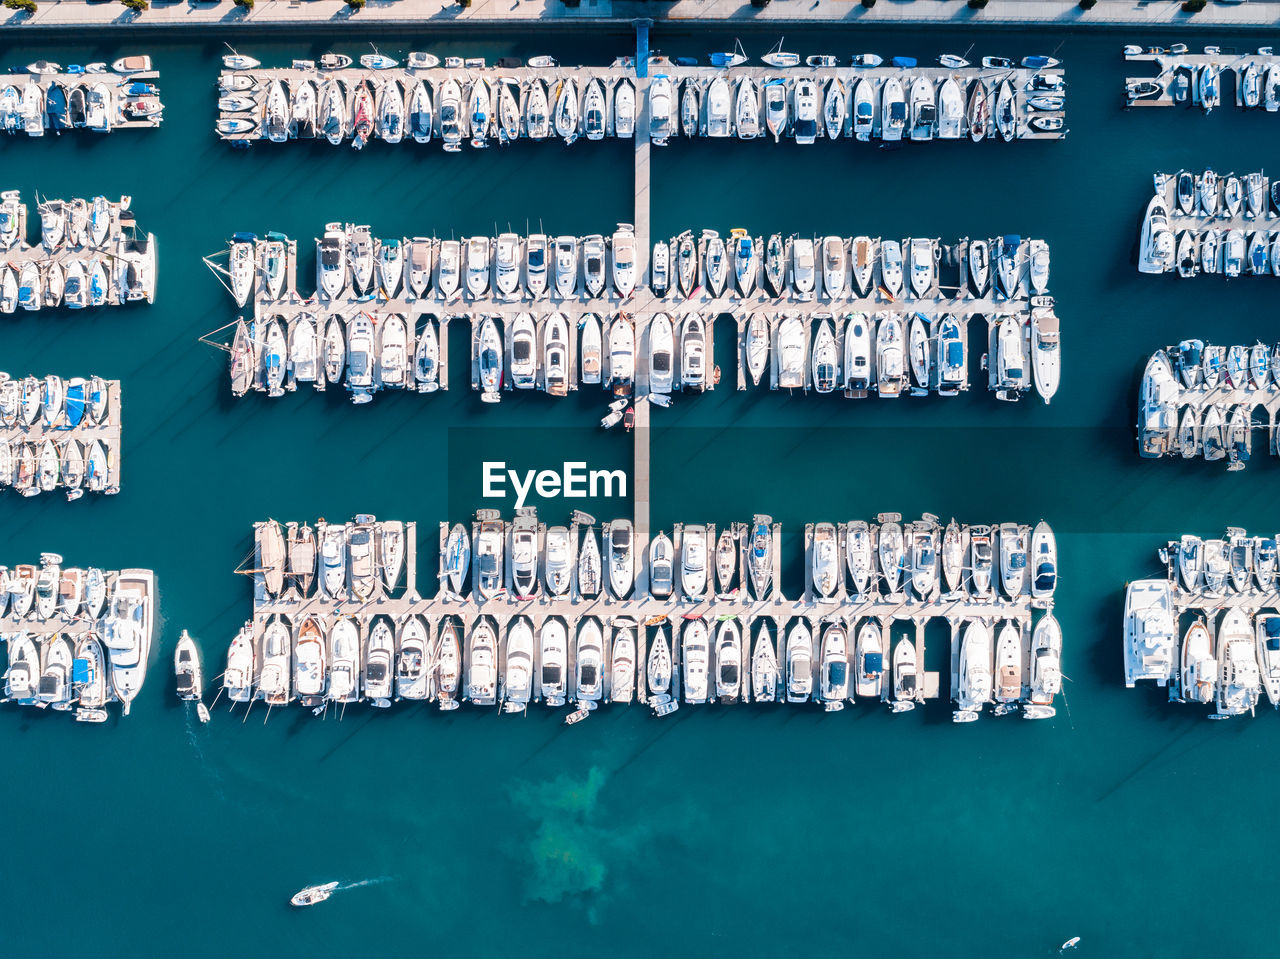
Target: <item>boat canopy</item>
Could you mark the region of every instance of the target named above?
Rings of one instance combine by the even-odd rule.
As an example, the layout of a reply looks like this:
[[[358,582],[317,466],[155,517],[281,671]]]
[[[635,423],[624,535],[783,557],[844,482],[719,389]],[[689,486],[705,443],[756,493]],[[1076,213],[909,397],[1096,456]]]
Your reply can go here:
[[[76,684],[88,684],[92,679],[90,664],[89,660],[77,658],[73,662],[72,681]]]
[[[1020,235],[1006,235],[1002,237],[1004,245],[1016,247],[1021,244],[1021,239]]]
[[[863,672],[868,675],[878,673],[883,671],[883,654],[878,652],[873,653],[865,653],[863,659]]]
[[[1024,67],[1035,69],[1043,68],[1048,66],[1050,62],[1050,58],[1042,55],[1032,55],[1023,58],[1022,63]]]
[[[253,242],[257,240],[257,235],[253,233],[242,232],[238,232],[233,234],[232,238],[234,242]]]
[[[901,56],[895,56],[891,58],[891,63],[894,67],[905,68],[913,68],[917,66],[917,58]]]

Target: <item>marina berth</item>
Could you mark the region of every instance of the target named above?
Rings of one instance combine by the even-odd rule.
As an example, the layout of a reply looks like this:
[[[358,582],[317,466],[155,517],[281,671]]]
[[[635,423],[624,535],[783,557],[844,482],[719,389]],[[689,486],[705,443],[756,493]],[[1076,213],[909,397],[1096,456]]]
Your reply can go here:
[[[95,376],[64,378],[56,375],[15,379],[0,371],[0,493],[7,491],[26,497],[62,490],[70,501],[80,499],[86,492],[110,495],[119,492],[120,485],[121,418],[120,382]]]
[[[1170,701],[1211,706],[1210,718],[1221,719],[1254,713],[1260,702],[1280,705],[1280,598],[1276,577],[1276,539],[1274,534],[1252,535],[1235,526],[1216,539],[1187,534],[1157,550],[1166,576],[1134,581],[1127,586],[1124,636],[1126,686],[1148,680],[1167,687]]]
[[[602,523],[576,512],[567,525],[548,526],[527,506],[509,521],[493,510],[480,510],[471,524],[440,524],[438,588],[426,597],[418,592],[416,525],[357,515],[350,523],[258,523],[247,568],[254,590],[253,616],[231,641],[220,693],[232,704],[283,706],[295,700],[319,714],[360,702],[386,707],[401,699],[522,713],[534,704],[567,708],[566,721],[581,722],[603,704],[641,702],[661,716],[681,708],[776,702],[808,703],[832,713],[860,700],[880,700],[898,713],[941,696],[942,679],[925,653],[925,626],[936,618],[950,624],[950,696],[957,704],[957,721],[971,721],[990,701],[993,714],[1051,718],[1061,686],[1062,632],[1051,616],[1057,568],[1056,547],[1048,524],[943,525],[932,514],[904,524],[899,514],[881,514],[872,521],[809,524],[805,529],[804,592],[792,600],[781,589],[781,527],[764,514],[727,527],[681,523],[640,543],[629,520]],[[1031,543],[1030,575],[1015,583],[1008,572]],[[999,591],[990,587],[993,550],[1002,569]]]
[[[1262,172],[1220,175],[1209,168],[1198,174],[1184,169],[1173,175],[1158,173],[1154,175],[1154,194],[1147,207],[1141,227],[1138,269],[1145,273],[1174,273],[1186,279],[1205,273],[1231,278],[1242,276],[1280,276],[1280,189],[1280,183],[1274,183]]]
[[[128,715],[132,702],[144,684],[153,637],[154,604],[156,597],[154,574],[147,570],[110,571],[64,567],[61,555],[42,553],[39,564],[0,567],[0,636],[6,647],[3,702],[74,713],[76,721],[98,723],[108,720],[108,705],[119,702],[122,715]]]
[[[769,54],[758,67],[735,55],[732,63],[703,66],[654,54],[639,72],[632,56],[617,57],[610,66],[563,67],[543,56],[524,63],[509,57],[491,65],[481,58],[437,58],[427,53],[410,53],[404,65],[389,56],[376,70],[340,57],[293,61],[289,66],[265,67],[250,58],[227,55],[217,86],[217,135],[236,146],[323,137],[336,146],[348,141],[358,150],[374,137],[388,144],[438,141],[445,152],[460,152],[464,142],[477,149],[524,140],[594,141],[637,136],[637,119],[648,113],[649,125],[638,134],[661,146],[673,136],[756,139],[765,134],[807,145],[822,139],[909,141],[960,139],[966,131],[971,140],[1057,139],[1065,136],[1065,83],[1060,62],[1049,57],[1024,57],[1019,65],[1000,57],[984,57],[980,66],[943,57],[936,65],[919,65],[913,58],[857,55],[849,67],[832,55],[809,57],[803,66]],[[635,84],[641,74],[651,79],[642,94]]]
[[[1000,399],[1017,400],[1033,390],[1049,402],[1059,384],[1061,333],[1049,288],[1050,254],[1044,241],[1015,235],[943,243],[934,238],[751,236],[744,230],[731,230],[728,242],[712,229],[655,242],[648,276],[637,270],[637,237],[631,224],[620,224],[611,236],[500,235],[441,241],[426,237],[375,238],[367,225],[330,223],[317,241],[315,293],[298,289],[298,243],[278,233],[235,233],[224,252],[205,259],[238,304],[253,312],[202,339],[227,351],[231,389],[237,397],[254,390],[277,398],[308,384],[316,390],[345,386],[355,403],[366,403],[385,388],[428,393],[447,388],[449,327],[469,323],[472,387],[490,404],[511,390],[538,390],[560,397],[585,385],[666,405],[666,394],[714,389],[722,375],[712,366],[716,317],[729,316],[737,327],[738,388],[802,389],[848,396],[957,395],[968,390],[973,362],[988,371],[988,386]],[[988,352],[970,357],[969,324],[985,323]],[[604,419],[607,426],[625,421],[625,402]],[[647,305],[633,312],[633,298]]]
[[[41,226],[39,243],[28,243],[28,209],[15,189],[0,194],[0,313],[60,308],[77,309],[114,305],[143,300],[153,303],[156,289],[156,243],[153,235],[139,232],[127,195],[115,203],[101,196],[90,199],[40,199],[36,210]]]
[[[1251,53],[1207,45],[1199,52],[1191,52],[1185,44],[1175,44],[1167,48],[1131,44],[1124,47],[1124,57],[1127,62],[1149,64],[1156,73],[1125,78],[1125,100],[1128,107],[1166,107],[1178,104],[1198,108],[1209,114],[1221,104],[1223,88],[1229,86],[1233,92],[1233,102],[1237,108],[1275,113],[1280,110],[1280,60],[1269,45]]]
[[[63,66],[41,60],[23,67],[11,67],[6,76],[0,76],[0,130],[6,133],[33,136],[60,135],[66,131],[85,130],[106,133],[116,129],[156,128],[163,119],[164,106],[159,97],[158,72],[152,71],[150,57],[143,55],[119,57],[111,65],[101,62]]]
[[[1139,392],[1138,442],[1141,455],[1148,458],[1175,457],[1223,462],[1229,472],[1243,470],[1255,452],[1276,453],[1280,448],[1280,379],[1276,378],[1280,344],[1226,347],[1189,339],[1155,352],[1146,364]]]

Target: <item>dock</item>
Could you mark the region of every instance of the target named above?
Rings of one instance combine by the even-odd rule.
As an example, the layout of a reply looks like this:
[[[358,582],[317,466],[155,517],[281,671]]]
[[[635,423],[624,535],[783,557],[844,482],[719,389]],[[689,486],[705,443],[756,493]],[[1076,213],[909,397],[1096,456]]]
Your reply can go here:
[[[39,201],[37,211],[41,221],[41,241],[35,245],[26,242],[27,210],[17,191],[0,192],[0,222],[7,220],[17,228],[0,234],[0,313],[13,313],[19,309],[34,311],[62,307],[73,309],[113,306],[136,301],[154,302],[157,277],[156,243],[153,234],[142,234],[130,209],[130,196],[113,202],[104,198]]]
[[[95,419],[91,410],[94,378],[73,378],[64,382],[64,388],[73,386],[82,391],[79,413],[68,414],[65,401],[60,402],[60,413],[51,421],[44,413],[45,384],[34,376],[12,381],[7,373],[0,372],[0,464],[7,464],[8,473],[0,476],[0,489],[11,486],[14,492],[29,497],[58,488],[65,489],[69,500],[79,499],[85,491],[111,495],[119,492],[121,480],[121,385],[119,380],[97,380],[103,393],[104,415]],[[29,425],[22,416],[28,395],[37,418]],[[53,457],[46,472],[44,451],[47,444]],[[13,402],[12,413],[4,408]]]
[[[786,702],[792,681],[785,652],[788,640],[807,633],[813,648],[800,659],[813,674],[798,677],[812,692],[801,699],[820,701],[822,642],[827,627],[836,624],[848,634],[850,675],[859,672],[854,647],[862,623],[875,622],[884,638],[884,663],[899,640],[913,644],[920,671],[907,703],[895,702],[888,665],[875,697],[899,710],[943,696],[940,673],[926,668],[925,627],[936,619],[951,624],[951,647],[957,646],[964,624],[975,619],[989,624],[1012,623],[1028,638],[1034,617],[1051,614],[1054,595],[1032,595],[1030,580],[1018,595],[1010,596],[995,583],[981,596],[969,585],[944,584],[936,566],[930,585],[922,590],[905,568],[894,590],[880,571],[860,593],[844,568],[846,523],[838,526],[838,584],[823,594],[813,579],[814,525],[805,528],[805,589],[793,599],[782,592],[781,526],[766,516],[729,526],[727,541],[733,544],[734,569],[726,582],[714,563],[720,538],[714,526],[698,528],[708,544],[706,582],[697,593],[686,589],[677,559],[671,595],[653,596],[648,569],[650,537],[636,537],[632,544],[636,575],[619,596],[607,574],[612,524],[578,514],[561,530],[571,545],[569,577],[561,593],[554,592],[543,555],[549,528],[527,507],[512,521],[502,521],[492,509],[479,511],[467,534],[473,558],[479,555],[486,530],[501,544],[496,588],[482,588],[478,562],[471,563],[458,594],[451,587],[447,556],[451,525],[439,524],[438,587],[424,596],[418,590],[417,524],[403,523],[405,579],[388,590],[375,560],[367,599],[357,598],[349,566],[342,588],[330,592],[318,585],[305,591],[289,566],[263,568],[264,539],[273,523],[256,523],[252,556],[253,614],[246,628],[259,650],[269,624],[282,621],[293,633],[303,621],[314,620],[326,634],[341,617],[354,621],[363,637],[380,617],[398,634],[416,616],[436,645],[450,632],[462,636],[460,689],[466,689],[470,639],[476,624],[485,621],[498,637],[497,661],[505,662],[504,646],[511,626],[521,619],[538,635],[549,620],[559,620],[569,635],[568,677],[576,677],[573,639],[582,623],[593,621],[607,638],[621,627],[635,629],[638,646],[634,689],[655,708],[679,699],[681,626],[700,619],[713,635],[718,623],[732,620],[741,627],[742,702],[761,701],[749,688],[752,642],[770,642],[780,667],[776,688],[765,693],[763,701]],[[674,662],[671,698],[647,696],[644,648],[658,641],[667,642]],[[522,596],[515,586],[513,555],[517,527],[529,530],[535,547],[532,584]],[[576,555],[589,536],[602,551],[604,575],[598,591],[584,590]],[[771,563],[765,588],[748,576],[753,528],[767,529]],[[677,558],[681,556],[690,525],[682,524],[667,532]],[[373,517],[360,517],[374,543],[381,542],[381,527]],[[485,697],[481,705],[502,707],[504,675],[493,698]],[[938,529],[935,516],[905,526],[908,536],[914,527]],[[613,673],[607,643],[600,669],[606,677]],[[277,593],[268,591],[268,576],[283,573]],[[433,644],[426,669],[435,671],[439,650]],[[952,664],[951,689],[954,695],[956,648],[946,651]],[[571,682],[564,697],[570,703],[582,699]],[[898,514],[881,514],[877,522],[897,523]],[[541,674],[537,650],[532,674]],[[1024,646],[1024,671],[1031,654]]]
[[[5,602],[0,603],[0,634],[7,639],[5,703],[73,713],[78,722],[99,723],[107,721],[109,704],[120,704],[122,715],[128,715],[132,702],[145,682],[152,645],[157,595],[154,572],[142,569],[111,570],[66,568],[60,555],[42,552],[39,564],[19,564],[10,569],[0,566],[0,580]]]
[[[704,230],[695,244],[690,232],[652,244],[649,234],[649,141],[635,140],[635,220],[608,237],[536,237],[549,258],[562,240],[580,251],[586,239],[600,244],[605,253],[593,278],[580,256],[571,275],[558,284],[553,260],[536,287],[531,281],[531,238],[509,233],[480,239],[490,258],[478,269],[459,259],[475,238],[449,242],[448,256],[434,237],[387,241],[402,251],[412,249],[430,265],[430,275],[415,293],[409,282],[409,258],[389,289],[375,277],[366,288],[348,283],[336,297],[307,293],[299,289],[296,241],[284,242],[283,280],[273,286],[257,267],[252,294],[253,389],[272,393],[264,344],[271,324],[284,324],[278,341],[291,346],[280,358],[287,382],[274,388],[274,396],[296,388],[294,345],[299,320],[322,337],[334,318],[349,338],[351,321],[367,318],[377,340],[388,318],[399,317],[408,327],[407,356],[415,356],[415,344],[430,325],[440,359],[432,376],[444,377],[448,368],[447,325],[462,319],[469,323],[472,389],[481,390],[481,330],[490,322],[503,344],[504,370],[511,371],[513,320],[528,321],[536,332],[532,377],[504,377],[500,392],[547,388],[546,323],[559,317],[569,334],[566,346],[567,389],[596,385],[641,398],[653,392],[715,389],[720,370],[687,366],[682,353],[690,342],[702,357],[714,357],[716,318],[728,316],[737,336],[737,389],[756,386],[763,380],[746,371],[752,318],[764,320],[769,330],[770,368],[765,387],[843,392],[846,396],[889,395],[879,386],[874,355],[867,357],[862,383],[846,368],[845,332],[856,317],[867,330],[866,349],[875,354],[878,328],[891,321],[899,328],[904,376],[909,365],[915,379],[900,393],[953,395],[969,390],[975,359],[968,354],[969,328],[976,319],[984,324],[988,352],[978,364],[988,371],[988,387],[1002,399],[1016,399],[1038,385],[1031,378],[1033,330],[1041,317],[1053,315],[1054,298],[1048,292],[1049,247],[1044,242],[1015,235],[943,244],[939,239],[894,241],[898,249],[925,251],[925,262],[917,272],[908,259],[893,282],[885,277],[881,237],[747,237],[752,260],[738,264],[737,236],[727,243],[714,231]],[[665,313],[673,325],[670,384],[652,385],[647,370],[652,359],[648,328],[654,317]],[[628,382],[608,369],[608,329],[617,318],[633,325],[635,373]],[[824,323],[835,338],[832,382],[824,385],[813,382],[812,338]],[[385,384],[380,360],[370,360],[372,382],[366,384],[362,370],[352,398],[362,402],[383,387],[414,386],[398,365]],[[675,272],[678,249],[695,250],[696,266],[658,286],[650,260],[653,249],[662,248]],[[579,333],[588,323],[603,327],[603,375],[587,372]],[[625,236],[635,245],[634,287],[619,287],[612,249]],[[908,331],[918,320],[923,324],[928,358],[922,371],[905,357]],[[502,285],[496,247],[504,239],[514,250],[516,277]],[[793,342],[779,339],[789,317],[803,323],[799,355],[790,352]],[[1020,356],[996,363],[1002,349],[1016,348],[996,334],[1011,322]],[[970,252],[982,244],[992,261],[985,275],[970,264]],[[766,247],[781,250],[782,273],[770,281]],[[779,376],[782,354],[800,357],[789,378]],[[345,225],[349,249],[369,228]],[[307,375],[317,390],[337,382],[334,369],[329,377]],[[207,260],[230,290],[230,273],[212,257]],[[368,255],[380,263],[383,241],[372,239]],[[1007,257],[1011,279],[997,280],[993,274]],[[312,334],[301,351],[311,361],[317,348]],[[863,257],[866,272],[861,287],[855,275],[855,263]],[[954,368],[943,383],[941,357]],[[1001,370],[1018,370],[1017,381],[1002,378]]]
[[[159,98],[158,72],[153,71],[148,56],[119,57],[112,65],[97,63],[71,68],[39,61],[24,68],[12,68],[8,76],[0,79],[0,129],[7,133],[34,136],[54,135],[77,130],[105,133],[122,129],[157,128],[162,121],[164,108]]]
[[[363,146],[368,138],[441,145],[446,152],[458,152],[464,142],[478,148],[520,140],[589,140],[635,136],[663,144],[672,136],[766,139],[811,143],[816,139],[919,142],[935,139],[999,139],[996,103],[1008,96],[1009,139],[1060,139],[1065,136],[1065,83],[1060,66],[1026,67],[1003,61],[995,67],[919,65],[905,57],[900,65],[770,67],[766,65],[702,66],[651,54],[641,70],[632,56],[618,57],[610,66],[531,66],[508,58],[491,65],[480,59],[410,54],[422,67],[369,59],[372,65],[296,60],[286,67],[225,68],[219,78],[218,137],[238,147],[258,142],[330,137],[331,142]],[[432,107],[412,124],[408,107],[421,86]],[[268,100],[277,82],[284,90],[286,112],[269,119]],[[944,130],[943,85],[949,82],[959,105]],[[382,106],[389,94],[398,97],[399,120],[382,126]],[[662,81],[662,115],[647,111],[654,80]],[[369,130],[356,131],[357,95],[363,89]],[[709,106],[713,86],[725,105],[725,116],[713,122]],[[625,86],[635,95],[627,114],[617,113],[614,104]],[[442,122],[440,105],[447,90],[457,121]],[[322,113],[330,88],[340,106],[332,113]],[[865,103],[870,115],[856,123],[854,101]],[[291,92],[305,87],[312,91],[300,107]],[[802,102],[811,102],[812,117],[799,117]],[[599,114],[592,115],[588,94],[593,87]],[[781,89],[781,105],[773,101],[765,88]],[[473,128],[476,116],[483,117],[483,127]],[[634,80],[650,79],[643,91]]]
[[[1168,48],[1131,46],[1125,47],[1125,62],[1151,65],[1156,73],[1125,78],[1126,103],[1127,107],[1169,107],[1179,104],[1199,108],[1208,114],[1222,102],[1225,77],[1231,77],[1231,102],[1240,109],[1260,109],[1270,113],[1280,110],[1280,90],[1271,89],[1280,82],[1280,58],[1273,54],[1271,46],[1260,48],[1257,52],[1239,51],[1231,47],[1205,46],[1202,52],[1191,52],[1185,44],[1176,44]]]
[[[1276,578],[1276,541],[1272,534],[1251,537],[1243,528],[1229,527],[1220,538],[1202,538],[1190,535],[1171,541],[1156,551],[1164,576],[1131,581],[1126,588],[1126,687],[1147,680],[1167,689],[1169,701],[1214,707],[1209,718],[1220,719],[1253,712],[1258,705],[1280,705],[1280,616],[1280,584]],[[1197,625],[1205,629],[1208,643],[1198,652],[1184,648],[1188,631]],[[1227,642],[1233,643],[1232,663],[1225,662]],[[1203,660],[1193,667],[1190,661],[1199,656]]]

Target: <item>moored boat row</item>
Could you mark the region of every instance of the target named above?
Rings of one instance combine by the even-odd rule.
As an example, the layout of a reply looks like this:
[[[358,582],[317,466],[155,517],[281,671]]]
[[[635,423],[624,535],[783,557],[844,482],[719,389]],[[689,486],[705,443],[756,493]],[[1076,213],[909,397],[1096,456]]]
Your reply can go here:
[[[116,59],[110,66],[101,62],[63,67],[41,59],[22,68],[11,68],[9,79],[0,79],[0,131],[31,136],[58,135],[65,131],[83,129],[104,133],[121,128],[158,126],[163,118],[163,108],[155,82],[159,73],[152,72],[150,58],[146,56],[127,56]]]
[[[1167,48],[1134,44],[1124,46],[1124,57],[1129,61],[1155,63],[1158,73],[1154,76],[1125,78],[1126,102],[1128,106],[1171,106],[1177,103],[1199,107],[1207,114],[1221,104],[1224,79],[1231,77],[1235,106],[1245,109],[1260,109],[1270,113],[1280,111],[1280,58],[1275,55],[1271,46],[1260,47],[1256,53],[1242,53],[1215,45],[1205,46],[1202,53],[1191,53],[1185,43],[1176,43]]]
[[[108,704],[119,701],[126,716],[145,679],[152,639],[155,593],[154,575],[149,570],[104,571],[100,569],[63,568],[60,555],[43,553],[39,565],[17,565],[11,570],[0,567],[0,636],[6,647],[4,702],[75,712],[77,721],[105,722]]]
[[[1280,182],[1273,182],[1260,172],[1220,176],[1210,169],[1198,175],[1184,170],[1174,175],[1156,174],[1154,180],[1155,192],[1148,204],[1141,227],[1138,269],[1145,273],[1175,272],[1184,279],[1203,273],[1235,278],[1244,275],[1280,275],[1280,233],[1258,222],[1280,217]]]
[[[48,199],[40,201],[41,237],[39,244],[29,245],[26,238],[27,210],[16,190],[0,192],[0,250],[6,257],[0,265],[0,313],[61,307],[75,309],[154,299],[156,287],[156,247],[154,235],[141,233],[129,208],[131,200],[126,196],[114,203],[101,196],[88,200],[78,198],[67,201]]]
[[[1205,539],[1187,534],[1158,551],[1166,570],[1166,578],[1134,580],[1126,589],[1124,639],[1126,687],[1147,681],[1169,689],[1170,701],[1213,705],[1211,717],[1220,719],[1254,712],[1264,694],[1272,706],[1280,707],[1280,593],[1277,589],[1276,537],[1271,535],[1251,536],[1243,528],[1228,528],[1222,537]]]
[[[0,371],[0,490],[8,486],[27,497],[65,487],[69,501],[80,498],[86,491],[111,494],[119,491],[119,427],[116,418],[119,407],[119,381],[106,381],[99,377],[63,379],[52,374],[42,380],[30,375],[18,381]]]

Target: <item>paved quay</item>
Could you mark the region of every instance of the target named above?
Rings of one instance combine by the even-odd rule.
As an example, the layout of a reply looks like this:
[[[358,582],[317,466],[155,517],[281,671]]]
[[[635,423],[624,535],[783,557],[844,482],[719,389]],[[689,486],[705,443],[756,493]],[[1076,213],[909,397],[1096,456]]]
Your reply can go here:
[[[954,25],[1161,28],[1179,25],[1223,29],[1275,26],[1280,20],[1280,0],[1208,4],[1202,12],[1184,14],[1179,1],[1100,0],[1093,9],[1083,12],[1073,0],[991,0],[983,10],[973,10],[959,0],[915,0],[906,3],[883,0],[870,9],[850,0],[775,0],[760,10],[741,0],[680,0],[674,4],[633,0],[584,0],[574,9],[557,0],[476,0],[468,9],[439,0],[371,0],[363,10],[353,11],[341,0],[258,0],[250,11],[229,2],[153,2],[150,9],[137,14],[116,3],[79,0],[41,0],[34,15],[4,10],[0,24],[30,29],[69,30],[91,26],[141,32],[141,28],[174,29],[210,26],[230,33],[310,26],[347,30],[358,24],[380,29],[425,24],[444,29],[475,30],[483,26],[528,26],[534,22],[559,25],[580,21],[624,25],[639,17],[686,25],[739,24],[752,27],[833,23],[893,25],[904,24],[950,24]]]

